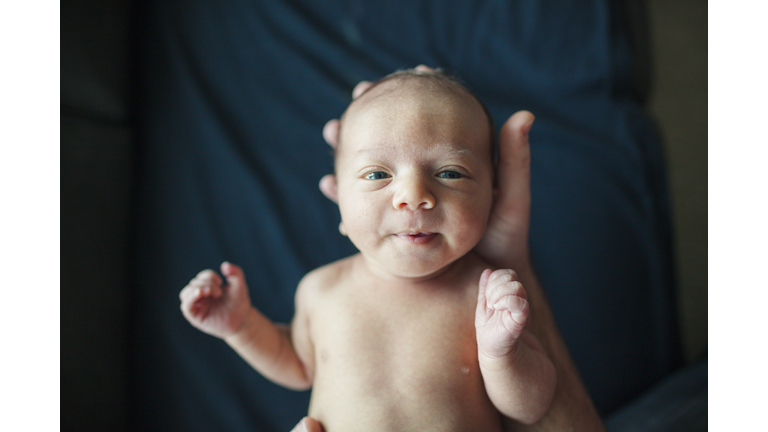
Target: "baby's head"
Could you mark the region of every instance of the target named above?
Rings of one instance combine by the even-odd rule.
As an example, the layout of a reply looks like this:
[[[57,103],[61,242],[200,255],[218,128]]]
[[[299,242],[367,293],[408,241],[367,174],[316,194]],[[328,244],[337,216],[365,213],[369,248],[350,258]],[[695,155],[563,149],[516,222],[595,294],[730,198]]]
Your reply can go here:
[[[365,258],[379,268],[397,276],[420,278],[436,275],[473,248],[484,233],[493,198],[493,147],[494,127],[485,107],[464,87],[439,72],[404,71],[385,77],[352,102],[342,117],[335,162],[339,204],[345,231]]]

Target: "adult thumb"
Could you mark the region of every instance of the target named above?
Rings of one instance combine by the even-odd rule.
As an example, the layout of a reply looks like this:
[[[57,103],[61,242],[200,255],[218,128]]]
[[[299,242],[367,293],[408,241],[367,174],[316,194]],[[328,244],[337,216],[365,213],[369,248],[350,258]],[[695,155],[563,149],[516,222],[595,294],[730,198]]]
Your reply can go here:
[[[323,432],[322,426],[315,420],[310,417],[304,417],[294,428],[291,432]]]

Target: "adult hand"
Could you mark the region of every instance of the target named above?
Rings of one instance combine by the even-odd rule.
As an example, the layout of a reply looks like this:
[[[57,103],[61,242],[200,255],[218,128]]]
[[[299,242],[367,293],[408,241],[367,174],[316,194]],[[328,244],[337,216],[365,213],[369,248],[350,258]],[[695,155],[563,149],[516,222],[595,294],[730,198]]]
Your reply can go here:
[[[290,432],[323,432],[323,429],[319,422],[310,417],[304,417]]]
[[[499,156],[497,172],[497,188],[496,195],[485,234],[474,250],[487,261],[498,268],[511,268],[518,272],[527,270],[530,265],[528,237],[530,214],[530,149],[528,135],[534,120],[534,115],[527,111],[518,111],[505,122],[500,131],[499,138]],[[321,178],[319,187],[326,197],[338,203],[336,178],[332,173]],[[323,130],[323,136],[327,143],[335,148],[338,141],[339,120],[334,119],[327,122]],[[358,97],[373,84],[364,80],[353,89],[353,99]],[[421,65],[414,68],[418,71],[432,71],[431,68]]]

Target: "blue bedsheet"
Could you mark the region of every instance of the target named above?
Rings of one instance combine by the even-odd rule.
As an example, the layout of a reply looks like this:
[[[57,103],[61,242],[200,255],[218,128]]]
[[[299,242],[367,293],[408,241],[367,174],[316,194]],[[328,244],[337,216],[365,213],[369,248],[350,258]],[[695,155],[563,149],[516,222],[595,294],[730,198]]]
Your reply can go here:
[[[600,412],[606,415],[650,387],[680,364],[673,292],[670,227],[662,153],[653,128],[642,108],[644,68],[629,23],[627,3],[591,0],[553,1],[322,1],[245,1],[211,2],[192,0],[144,3],[137,22],[136,97],[139,181],[135,222],[132,363],[133,430],[257,430],[287,432],[307,411],[309,392],[297,393],[266,382],[221,341],[191,328],[178,310],[178,291],[200,270],[229,259],[245,268],[254,304],[273,320],[287,322],[292,317],[294,288],[307,271],[356,252],[349,241],[338,234],[339,210],[317,190],[318,179],[332,170],[332,157],[320,134],[323,124],[344,111],[355,83],[422,63],[451,70],[487,104],[498,126],[518,109],[528,109],[538,117],[531,133],[533,201],[531,235],[533,257],[565,341]]]

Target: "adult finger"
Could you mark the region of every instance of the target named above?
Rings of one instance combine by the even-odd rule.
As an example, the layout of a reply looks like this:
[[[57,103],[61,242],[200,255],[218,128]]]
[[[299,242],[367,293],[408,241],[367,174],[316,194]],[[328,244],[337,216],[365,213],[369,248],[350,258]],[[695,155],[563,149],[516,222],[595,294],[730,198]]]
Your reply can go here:
[[[529,265],[528,235],[530,215],[530,151],[528,135],[534,120],[534,115],[527,111],[519,111],[511,116],[503,125],[499,134],[499,160],[497,170],[497,193],[484,237],[475,249],[482,257],[495,266],[518,269]]]
[[[318,422],[310,417],[304,417],[290,432],[323,432],[323,428]]]
[[[333,174],[326,175],[320,180],[319,187],[322,193],[329,199],[338,205],[337,185],[336,178]]]
[[[354,87],[352,95],[353,99],[357,98],[361,95],[368,89],[372,86],[372,83],[368,81],[361,81]]]
[[[323,136],[325,140],[330,146],[335,148],[338,142],[338,135],[340,123],[339,119],[332,119],[325,124],[323,130]],[[368,81],[360,81],[354,88],[352,94],[354,100],[372,86],[372,83]]]
[[[340,122],[338,119],[332,119],[327,122],[324,127],[322,133],[325,140],[331,147],[336,148],[338,141],[338,137]]]
[[[499,136],[499,158],[498,177],[499,193],[496,204],[503,211],[528,214],[530,207],[530,156],[529,133],[535,119],[532,113],[524,110],[514,113],[501,128]]]

